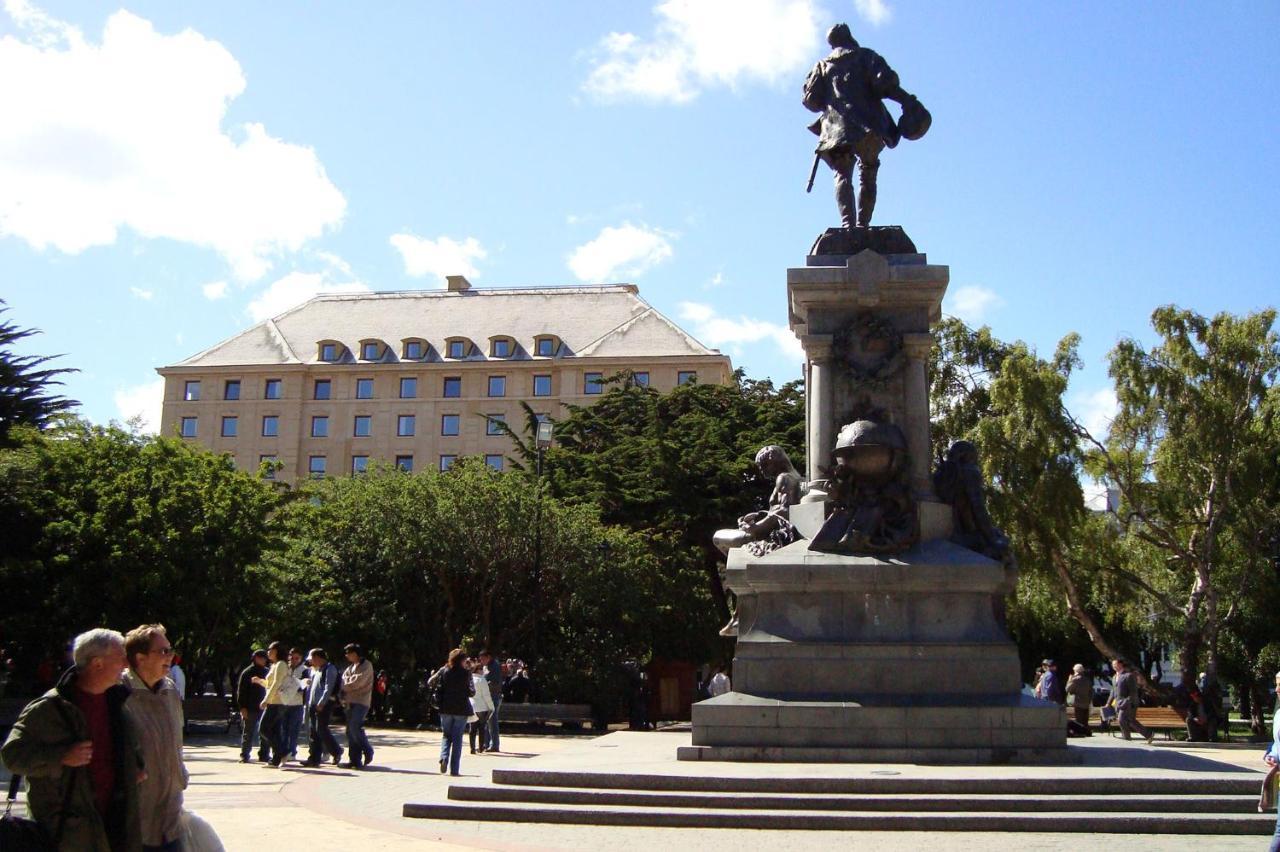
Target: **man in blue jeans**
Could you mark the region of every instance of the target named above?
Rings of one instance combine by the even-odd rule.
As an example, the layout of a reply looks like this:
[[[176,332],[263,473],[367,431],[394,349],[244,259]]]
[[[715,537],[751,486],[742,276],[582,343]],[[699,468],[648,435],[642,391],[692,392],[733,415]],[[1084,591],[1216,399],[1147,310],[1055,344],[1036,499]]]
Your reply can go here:
[[[485,670],[485,679],[489,687],[493,708],[488,720],[489,740],[486,752],[500,752],[499,714],[503,696],[502,691],[503,681],[502,677],[501,664],[488,650],[483,650],[479,656],[480,661]]]
[[[364,658],[361,647],[355,643],[344,646],[345,656],[349,665],[343,673],[341,699],[347,718],[347,731],[349,763],[344,765],[348,768],[361,769],[372,763],[373,751],[364,729],[364,722],[369,710],[374,682],[374,671],[371,663]]]

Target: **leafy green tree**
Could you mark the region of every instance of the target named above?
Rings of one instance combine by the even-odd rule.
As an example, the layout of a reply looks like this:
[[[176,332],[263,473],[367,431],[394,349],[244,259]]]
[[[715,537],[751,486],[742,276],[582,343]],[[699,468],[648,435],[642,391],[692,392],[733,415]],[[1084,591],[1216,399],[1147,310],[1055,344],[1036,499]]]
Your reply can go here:
[[[144,622],[165,622],[172,640],[196,667],[220,668],[226,658],[240,657],[257,624],[275,611],[270,588],[255,566],[272,543],[271,518],[280,498],[267,482],[235,469],[231,460],[173,439],[142,437],[114,427],[95,427],[73,420],[45,433],[19,430],[17,447],[0,451],[0,522],[6,533],[0,546],[0,618],[10,639],[22,642],[32,654],[60,651],[69,637],[88,627],[106,625],[125,630]]]
[[[76,371],[68,368],[48,368],[44,366],[56,356],[20,356],[10,348],[20,341],[38,334],[37,330],[20,328],[9,320],[0,317],[0,447],[11,445],[11,432],[16,425],[25,424],[42,428],[54,417],[77,406],[79,402],[48,392],[51,387],[62,384],[58,377]],[[0,316],[8,311],[4,301],[0,299]]]

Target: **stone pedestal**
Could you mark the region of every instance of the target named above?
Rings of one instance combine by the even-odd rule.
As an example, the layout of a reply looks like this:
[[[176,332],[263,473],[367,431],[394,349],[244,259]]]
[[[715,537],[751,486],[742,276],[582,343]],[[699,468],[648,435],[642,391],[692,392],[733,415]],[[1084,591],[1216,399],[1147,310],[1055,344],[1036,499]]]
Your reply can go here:
[[[808,545],[829,512],[830,503],[804,502],[791,508],[792,524],[805,538],[759,558],[740,548],[729,551],[726,586],[737,595],[739,623],[731,692],[693,705],[693,745],[679,752],[682,759],[793,761],[860,761],[974,763],[1067,761],[1065,708],[1022,695],[1018,654],[995,611],[1016,580],[1015,570],[950,541],[953,511],[932,493],[927,361],[949,275],[948,267],[929,264],[921,253],[881,254],[866,248],[853,255],[810,255],[806,266],[787,270],[790,323],[806,351],[807,479],[825,480],[839,427],[858,419],[897,425],[905,438],[907,458],[903,476],[915,501],[918,544],[891,557],[812,552]],[[816,246],[838,246],[873,239],[914,249],[904,234],[828,234]]]

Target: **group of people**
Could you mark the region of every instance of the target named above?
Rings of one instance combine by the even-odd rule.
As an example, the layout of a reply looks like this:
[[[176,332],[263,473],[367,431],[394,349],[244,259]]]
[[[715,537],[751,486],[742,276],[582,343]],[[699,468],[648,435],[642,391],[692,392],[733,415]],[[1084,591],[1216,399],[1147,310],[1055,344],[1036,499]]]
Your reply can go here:
[[[253,653],[249,664],[240,672],[236,687],[236,701],[242,720],[240,762],[249,763],[255,737],[258,741],[258,761],[277,769],[290,759],[315,768],[328,759],[334,764],[357,770],[370,766],[375,755],[364,728],[375,687],[375,673],[359,644],[347,644],[343,650],[347,666],[342,669],[330,661],[324,648],[311,648],[305,659],[298,648],[286,649],[279,640]],[[331,719],[337,707],[342,706],[346,722],[348,762],[342,763],[344,752],[330,729]],[[306,759],[298,760],[298,740],[305,719],[310,740]]]
[[[1035,697],[1061,704],[1071,704],[1072,715],[1068,722],[1069,735],[1090,736],[1090,716],[1094,692],[1094,675],[1082,664],[1075,664],[1071,675],[1064,681],[1054,660],[1045,659],[1038,670],[1034,693]],[[1201,672],[1199,682],[1188,672],[1184,672],[1180,683],[1173,691],[1172,705],[1186,722],[1189,741],[1212,740],[1225,719],[1220,692],[1212,678]],[[1102,707],[1102,720],[1104,728],[1114,721],[1118,726],[1124,739],[1129,740],[1135,731],[1150,743],[1155,734],[1137,719],[1137,710],[1141,703],[1140,685],[1135,669],[1121,658],[1110,661],[1113,673],[1110,692]]]
[[[463,735],[470,731],[470,753],[500,751],[499,711],[505,697],[512,697],[513,681],[520,679],[524,682],[514,684],[522,695],[521,700],[527,696],[528,677],[523,665],[503,676],[507,665],[496,660],[490,651],[484,650],[474,657],[467,657],[460,647],[451,651],[445,664],[430,676],[426,686],[434,694],[442,732],[439,766],[440,772],[459,776]]]
[[[191,833],[193,816],[183,810],[183,794],[189,779],[183,760],[182,699],[169,674],[175,653],[161,624],[147,624],[123,634],[102,627],[82,633],[72,643],[73,664],[50,689],[25,706],[0,751],[0,757],[14,775],[27,777],[28,810],[57,848],[105,852],[141,849],[150,852],[176,852]],[[222,848],[207,837],[207,824],[203,824],[203,848]]]

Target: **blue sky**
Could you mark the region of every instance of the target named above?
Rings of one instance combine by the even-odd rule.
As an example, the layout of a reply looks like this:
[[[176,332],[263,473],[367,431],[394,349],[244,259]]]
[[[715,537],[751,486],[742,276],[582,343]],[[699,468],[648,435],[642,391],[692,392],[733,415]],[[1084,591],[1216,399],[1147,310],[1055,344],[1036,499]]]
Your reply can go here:
[[[466,273],[478,287],[635,281],[644,298],[755,376],[783,381],[800,375],[798,348],[786,328],[785,271],[837,217],[825,166],[811,196],[803,193],[814,143],[798,92],[832,22],[848,20],[858,40],[882,54],[935,116],[928,136],[883,154],[876,224],[901,224],[932,261],[952,268],[946,311],[1048,350],[1068,331],[1081,332],[1087,367],[1074,384],[1072,406],[1099,425],[1110,409],[1104,356],[1121,335],[1147,337],[1150,310],[1172,302],[1204,312],[1251,310],[1275,304],[1280,221],[1279,3],[1157,4],[757,0],[666,0],[662,2],[307,4],[44,3],[6,0],[0,16],[0,291],[14,321],[45,331],[27,347],[81,369],[66,388],[95,422],[158,412],[158,366],[176,362],[321,290],[435,288],[445,274]]]

